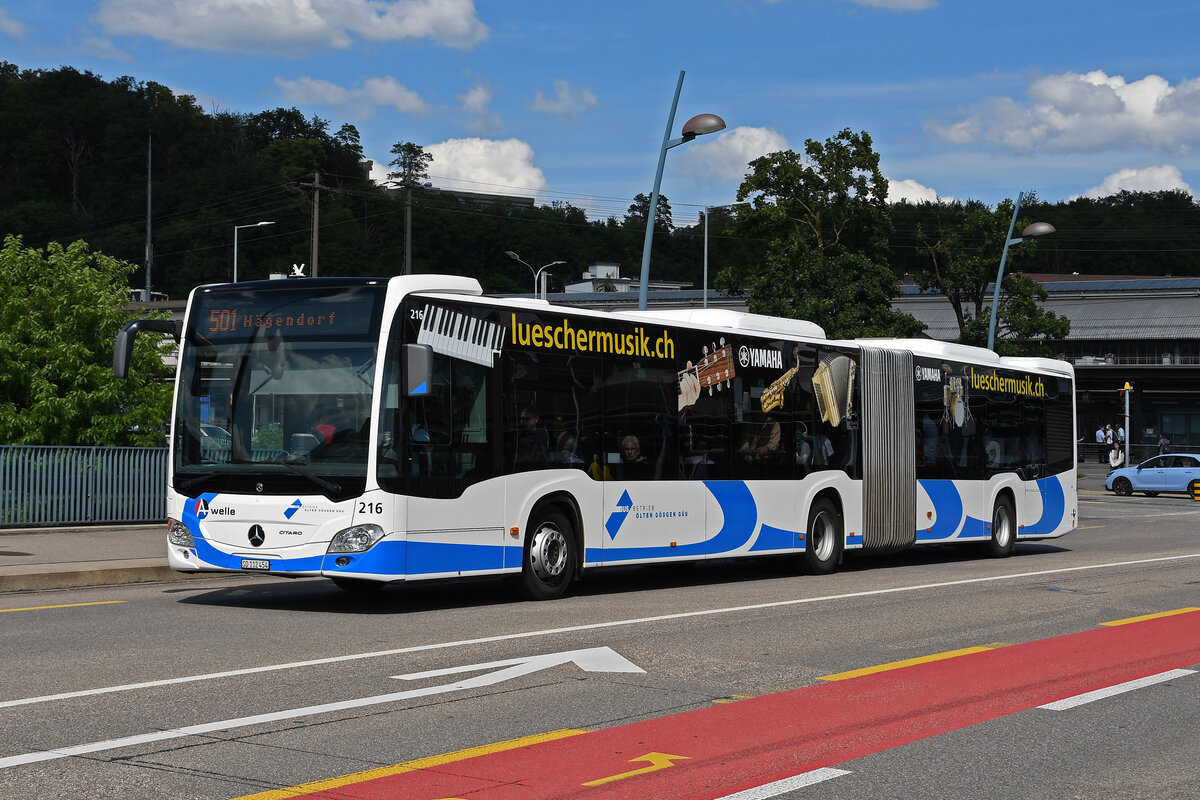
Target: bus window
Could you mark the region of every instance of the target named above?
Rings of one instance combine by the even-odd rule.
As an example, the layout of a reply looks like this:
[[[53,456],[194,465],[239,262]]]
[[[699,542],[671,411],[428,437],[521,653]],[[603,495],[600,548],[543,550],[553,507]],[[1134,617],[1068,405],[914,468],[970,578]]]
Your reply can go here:
[[[601,433],[599,359],[544,352],[532,353],[516,351],[506,354],[504,388],[505,470],[511,472],[551,468],[572,468],[587,469],[603,448]],[[595,477],[604,477],[597,468]]]
[[[859,435],[859,409],[857,363],[852,357],[844,353],[828,350],[820,353],[817,364],[810,380],[816,405],[816,416],[813,429],[814,469],[841,469],[856,478],[859,474],[859,452],[861,445]]]
[[[605,361],[605,400],[607,410],[605,437],[609,468],[618,479],[673,479],[679,477],[681,468],[678,456],[678,375],[673,369],[651,366],[615,357]],[[626,449],[627,444],[634,444],[630,437],[636,439],[637,454]]]

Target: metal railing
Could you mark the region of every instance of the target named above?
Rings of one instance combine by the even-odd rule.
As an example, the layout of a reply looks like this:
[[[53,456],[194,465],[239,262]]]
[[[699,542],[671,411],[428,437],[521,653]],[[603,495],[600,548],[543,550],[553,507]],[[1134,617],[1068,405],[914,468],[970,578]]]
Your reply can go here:
[[[167,448],[108,447],[0,446],[0,527],[45,526],[79,524],[150,523],[166,520]]]

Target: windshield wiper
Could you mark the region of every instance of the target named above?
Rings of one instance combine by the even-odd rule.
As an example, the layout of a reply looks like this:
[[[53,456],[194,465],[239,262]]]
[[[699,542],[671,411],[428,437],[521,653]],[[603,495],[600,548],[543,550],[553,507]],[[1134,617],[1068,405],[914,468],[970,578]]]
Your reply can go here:
[[[312,473],[286,461],[278,461],[274,463],[280,464],[307,479],[319,487],[324,489],[333,494],[340,494],[343,490],[342,486]]]
[[[193,486],[210,479],[216,477],[218,473],[206,473],[188,479],[179,483],[178,488],[179,491],[185,491]]]

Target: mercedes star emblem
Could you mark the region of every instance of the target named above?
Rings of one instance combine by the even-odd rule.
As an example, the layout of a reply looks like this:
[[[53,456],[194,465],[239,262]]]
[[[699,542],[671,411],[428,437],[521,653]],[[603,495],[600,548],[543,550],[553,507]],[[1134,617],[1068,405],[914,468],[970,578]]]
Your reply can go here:
[[[258,547],[262,545],[265,541],[265,531],[261,526],[256,524],[249,529],[248,536],[249,541],[253,546]]]

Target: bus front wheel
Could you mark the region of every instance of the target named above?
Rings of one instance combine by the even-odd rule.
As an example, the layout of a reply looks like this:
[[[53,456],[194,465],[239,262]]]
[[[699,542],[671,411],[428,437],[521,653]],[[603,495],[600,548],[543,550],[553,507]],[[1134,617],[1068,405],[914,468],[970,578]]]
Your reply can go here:
[[[988,544],[988,550],[991,557],[1003,558],[1011,555],[1015,546],[1016,532],[1015,514],[1011,500],[1006,497],[998,498],[993,511],[991,539]]]
[[[547,511],[536,514],[525,545],[522,575],[522,587],[525,595],[531,599],[540,600],[554,599],[563,595],[571,582],[575,570],[578,553],[572,527],[566,516],[557,511]]]
[[[843,531],[843,523],[841,515],[835,505],[827,499],[819,499],[813,504],[809,515],[804,565],[807,572],[811,574],[824,574],[832,572],[835,568],[842,549]]]

